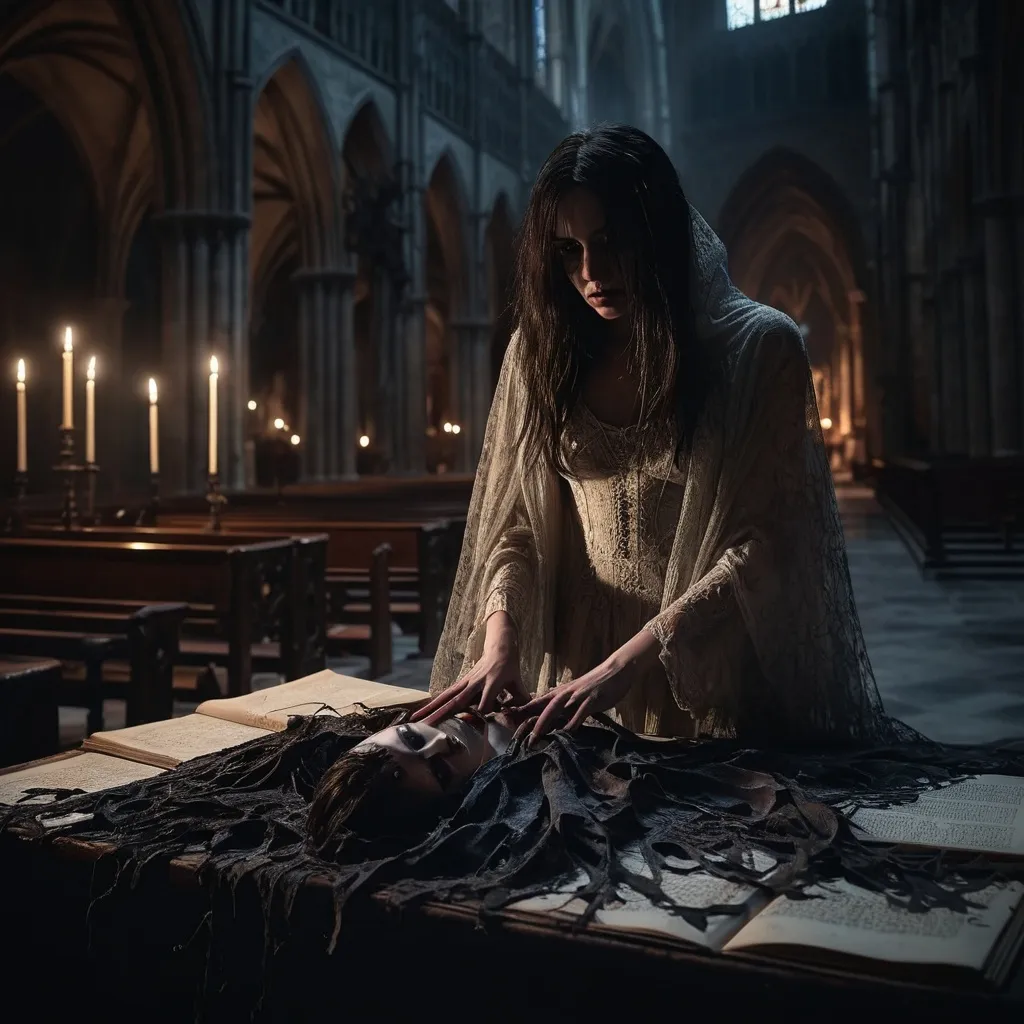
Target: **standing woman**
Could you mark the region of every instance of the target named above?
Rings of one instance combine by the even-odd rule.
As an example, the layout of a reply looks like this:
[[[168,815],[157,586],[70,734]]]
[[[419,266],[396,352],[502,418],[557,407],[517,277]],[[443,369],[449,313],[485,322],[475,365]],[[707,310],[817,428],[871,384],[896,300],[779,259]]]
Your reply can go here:
[[[432,674],[432,701],[415,716],[434,720],[474,704],[486,713],[504,693],[539,717],[532,736],[579,724],[587,715],[607,710],[635,732],[666,736],[715,735],[778,741],[895,739],[902,729],[883,714],[856,613],[831,474],[825,455],[809,367],[800,334],[788,316],[744,297],[729,281],[724,246],[686,200],[672,162],[654,140],[629,125],[605,125],[568,136],[547,159],[532,190],[520,235],[515,282],[516,330],[508,348],[487,425],[453,594]]]

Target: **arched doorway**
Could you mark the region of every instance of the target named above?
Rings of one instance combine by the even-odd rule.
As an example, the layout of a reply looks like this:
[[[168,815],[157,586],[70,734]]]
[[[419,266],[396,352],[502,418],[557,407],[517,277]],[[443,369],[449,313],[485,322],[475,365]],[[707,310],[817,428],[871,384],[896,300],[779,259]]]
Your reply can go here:
[[[145,433],[145,398],[138,371],[159,376],[165,356],[157,287],[137,287],[130,266],[138,266],[140,248],[149,247],[153,283],[162,280],[150,213],[195,204],[203,193],[208,149],[202,70],[195,58],[194,36],[184,8],[173,0],[149,12],[101,0],[86,5],[70,0],[19,5],[0,19],[0,266],[0,363],[6,371],[18,357],[29,362],[29,490],[56,492],[58,483],[50,469],[57,455],[60,411],[60,338],[64,324],[72,325],[75,342],[75,420],[78,455],[84,455],[84,387],[87,361],[97,359],[96,442],[100,497],[147,480],[145,446],[133,443]],[[6,490],[15,459],[13,441],[0,441],[0,488]],[[0,425],[0,439],[7,439],[14,421]]]
[[[780,150],[767,154],[741,177],[719,215],[721,232],[729,253],[731,274],[738,287],[750,297],[785,311],[801,328],[811,365],[823,433],[830,449],[833,471],[842,476],[865,459],[866,410],[863,329],[863,249],[859,229],[840,190],[821,169],[795,152]]]
[[[371,100],[361,106],[351,121],[342,148],[342,164],[346,246],[356,254],[356,277],[353,288],[353,324],[357,386],[357,471],[361,474],[387,473],[394,461],[394,429],[398,400],[395,326],[398,303],[406,278],[402,249],[402,231],[397,208],[400,190],[393,173],[392,147],[377,107]]]
[[[468,374],[460,371],[460,354],[451,325],[461,312],[466,293],[465,285],[467,269],[465,226],[468,220],[465,198],[453,159],[445,153],[435,167],[424,196],[425,212],[426,303],[425,316],[426,428],[426,458],[428,472],[443,472],[452,469],[459,460],[463,449],[461,420],[470,408],[469,397],[458,390],[469,384]]]
[[[338,442],[330,411],[339,397],[331,354],[338,343],[330,310],[334,286],[329,272],[340,256],[340,235],[334,151],[329,126],[305,60],[296,54],[279,65],[259,93],[253,116],[253,206],[250,248],[250,421],[249,426],[250,474],[260,485],[296,476],[300,460],[304,476],[320,479],[336,472],[332,448]],[[293,434],[299,438],[296,452],[286,445]]]

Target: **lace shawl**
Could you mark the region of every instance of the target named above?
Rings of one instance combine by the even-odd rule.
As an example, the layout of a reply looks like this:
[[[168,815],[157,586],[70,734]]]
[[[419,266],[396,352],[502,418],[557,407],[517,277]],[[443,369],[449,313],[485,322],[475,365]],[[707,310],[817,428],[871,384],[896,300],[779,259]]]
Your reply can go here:
[[[647,625],[661,642],[661,658],[675,701],[694,715],[702,732],[725,736],[762,731],[777,740],[886,740],[912,737],[912,731],[884,715],[857,616],[834,488],[821,432],[809,365],[800,332],[787,315],[746,298],[729,280],[724,245],[691,207],[694,312],[698,340],[723,359],[726,383],[710,400],[693,441],[680,517],[665,577],[662,613]],[[496,607],[495,576],[523,573],[530,584],[528,599],[521,602],[519,629],[521,664],[525,685],[538,694],[570,677],[572,637],[558,636],[558,579],[574,573],[572,543],[566,543],[565,493],[554,471],[542,464],[525,465],[515,444],[523,410],[523,385],[518,372],[518,336],[512,337],[491,408],[468,515],[464,543],[444,629],[432,671],[431,692],[451,684],[481,656],[486,616]],[[648,708],[647,731],[655,735],[668,731],[658,706]],[[739,653],[752,648],[755,671]],[[712,612],[712,622],[698,626],[704,610]],[[518,566],[507,559],[511,541]]]

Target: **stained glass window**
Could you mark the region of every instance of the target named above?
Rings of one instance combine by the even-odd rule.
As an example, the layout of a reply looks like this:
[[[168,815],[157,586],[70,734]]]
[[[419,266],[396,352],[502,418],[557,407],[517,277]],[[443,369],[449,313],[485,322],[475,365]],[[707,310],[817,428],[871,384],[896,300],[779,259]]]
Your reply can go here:
[[[827,4],[828,0],[726,0],[727,25],[730,30],[750,25],[760,21],[772,20],[793,13],[800,13],[821,8]]]
[[[760,4],[760,16],[761,20],[770,20],[790,14],[790,4],[789,0],[759,0]]]
[[[538,74],[543,74],[546,67],[547,50],[546,29],[546,0],[533,0],[535,52],[536,70]]]
[[[727,23],[729,30],[753,24],[755,20],[755,8],[756,0],[727,0]]]

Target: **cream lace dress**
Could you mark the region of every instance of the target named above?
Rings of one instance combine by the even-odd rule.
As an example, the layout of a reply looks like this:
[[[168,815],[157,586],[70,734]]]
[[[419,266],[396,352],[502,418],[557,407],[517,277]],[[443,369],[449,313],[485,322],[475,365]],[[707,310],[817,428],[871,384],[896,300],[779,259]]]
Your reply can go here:
[[[593,669],[643,628],[649,628],[668,649],[677,629],[706,634],[728,617],[730,606],[728,572],[714,572],[685,600],[662,610],[667,567],[676,534],[686,483],[686,465],[677,464],[673,432],[667,429],[664,449],[644,464],[637,457],[636,428],[603,424],[582,402],[569,424],[564,444],[570,475],[562,482],[569,499],[563,503],[566,519],[562,547],[567,559],[559,580],[557,636],[564,681]],[[697,722],[689,709],[700,701],[693,682],[662,664],[640,681],[615,711],[622,724],[636,732],[678,736],[694,735]],[[536,592],[529,530],[509,531],[490,561],[494,571],[484,615],[504,609],[518,626],[525,620],[525,606]]]
[[[790,742],[879,741],[903,735],[882,707],[868,657],[850,583],[842,530],[803,338],[788,316],[745,298],[728,279],[725,248],[696,211],[691,210],[692,297],[697,341],[721,363],[724,374],[696,425],[686,466],[674,466],[668,429],[665,456],[638,465],[629,430],[612,430],[581,408],[567,427],[571,470],[563,479],[542,459],[525,459],[520,434],[528,403],[520,368],[527,325],[519,325],[509,345],[491,406],[445,626],[432,668],[431,692],[438,693],[464,675],[482,654],[487,615],[505,608],[519,626],[520,662],[526,689],[539,694],[593,668],[642,627],[659,639],[660,670],[633,688],[617,711],[623,723],[646,734],[665,735],[707,734]]]

